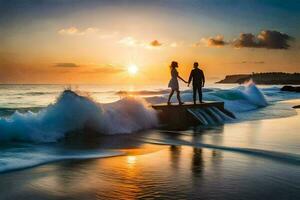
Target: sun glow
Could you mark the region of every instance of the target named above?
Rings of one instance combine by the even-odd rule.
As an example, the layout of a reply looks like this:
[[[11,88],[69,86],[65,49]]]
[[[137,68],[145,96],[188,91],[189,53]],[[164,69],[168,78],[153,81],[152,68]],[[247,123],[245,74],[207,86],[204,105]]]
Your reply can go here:
[[[136,156],[128,156],[127,159],[127,163],[130,164],[135,164],[137,160]]]
[[[137,74],[138,70],[138,67],[134,64],[132,64],[128,66],[128,72],[130,75],[134,75]]]

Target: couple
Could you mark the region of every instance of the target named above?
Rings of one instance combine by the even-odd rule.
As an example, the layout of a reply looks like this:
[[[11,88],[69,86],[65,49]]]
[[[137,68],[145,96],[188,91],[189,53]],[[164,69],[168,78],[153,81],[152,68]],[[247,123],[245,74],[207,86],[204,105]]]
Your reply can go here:
[[[171,92],[168,99],[168,105],[172,104],[171,103],[170,100],[175,90],[177,93],[177,98],[180,106],[181,105],[184,103],[181,101],[180,94],[178,80],[177,78],[181,79],[183,82],[188,83],[188,87],[192,80],[193,90],[193,100],[195,105],[196,103],[196,94],[198,91],[199,98],[199,102],[202,103],[202,87],[204,87],[205,81],[205,79],[203,71],[200,68],[199,70],[199,65],[196,61],[193,66],[195,68],[191,71],[188,82],[184,80],[184,79],[180,77],[176,68],[178,68],[178,63],[175,61],[174,60],[171,64],[170,69],[171,67],[171,79],[169,82],[168,87],[172,88],[171,89]]]

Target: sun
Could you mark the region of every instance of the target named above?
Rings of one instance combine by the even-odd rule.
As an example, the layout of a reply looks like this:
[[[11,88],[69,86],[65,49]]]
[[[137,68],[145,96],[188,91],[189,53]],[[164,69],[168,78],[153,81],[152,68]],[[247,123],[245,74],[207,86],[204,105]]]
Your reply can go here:
[[[128,66],[128,72],[130,75],[134,75],[137,74],[138,70],[138,67],[134,64],[132,64]]]

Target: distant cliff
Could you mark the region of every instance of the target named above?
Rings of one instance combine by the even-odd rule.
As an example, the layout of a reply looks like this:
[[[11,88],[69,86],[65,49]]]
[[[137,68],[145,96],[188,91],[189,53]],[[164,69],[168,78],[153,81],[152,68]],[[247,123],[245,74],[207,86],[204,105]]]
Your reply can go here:
[[[257,73],[247,74],[227,75],[223,80],[216,82],[219,83],[239,83],[239,84],[243,83],[248,80],[252,79],[256,84],[268,84],[281,85],[285,84],[300,85],[300,73],[292,73],[274,72],[271,72],[267,73]]]

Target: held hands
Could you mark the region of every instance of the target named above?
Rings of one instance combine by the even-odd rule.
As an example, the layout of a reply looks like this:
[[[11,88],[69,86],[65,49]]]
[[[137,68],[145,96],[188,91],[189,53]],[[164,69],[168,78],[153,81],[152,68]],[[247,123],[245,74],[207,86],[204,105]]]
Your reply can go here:
[[[184,83],[188,83],[186,80],[182,79],[182,80]]]

